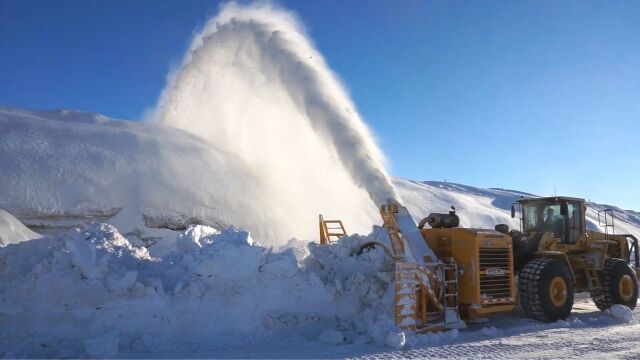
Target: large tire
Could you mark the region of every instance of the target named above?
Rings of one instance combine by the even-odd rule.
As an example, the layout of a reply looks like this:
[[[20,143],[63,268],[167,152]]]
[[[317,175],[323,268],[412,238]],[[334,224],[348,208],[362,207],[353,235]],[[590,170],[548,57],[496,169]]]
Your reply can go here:
[[[530,317],[537,320],[545,322],[552,322],[561,319],[566,319],[571,313],[574,300],[574,285],[572,275],[569,268],[560,260],[549,258],[539,258],[530,261],[525,265],[519,275],[519,291],[520,303],[526,314]]]
[[[592,295],[593,301],[600,310],[605,310],[616,304],[627,305],[631,310],[636,307],[638,296],[638,284],[635,272],[623,259],[607,259],[604,268],[600,275],[600,279],[603,286],[602,293],[597,296]]]

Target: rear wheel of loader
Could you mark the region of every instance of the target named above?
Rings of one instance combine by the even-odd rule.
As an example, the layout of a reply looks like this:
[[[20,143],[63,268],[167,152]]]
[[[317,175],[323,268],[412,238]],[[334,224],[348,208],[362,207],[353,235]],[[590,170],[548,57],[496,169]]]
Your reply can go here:
[[[527,315],[535,319],[546,322],[552,322],[561,319],[565,319],[570,315],[574,299],[574,286],[572,276],[568,267],[560,260],[549,258],[539,258],[531,261],[526,264],[519,275],[519,285],[520,303]]]
[[[601,294],[597,296],[592,296],[593,301],[600,310],[605,310],[609,308],[614,304],[619,304],[627,306],[631,309],[635,308],[638,297],[638,284],[635,272],[623,259],[608,259],[601,274],[601,280],[603,288]]]

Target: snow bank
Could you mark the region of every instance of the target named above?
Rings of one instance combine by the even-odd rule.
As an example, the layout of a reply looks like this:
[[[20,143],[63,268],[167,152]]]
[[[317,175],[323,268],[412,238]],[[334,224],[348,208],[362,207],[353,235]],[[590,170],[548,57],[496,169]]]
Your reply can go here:
[[[0,346],[7,357],[109,357],[130,353],[159,353],[163,350],[193,344],[245,344],[272,334],[298,334],[332,343],[367,343],[402,345],[405,339],[393,324],[392,308],[393,286],[392,264],[381,249],[376,248],[356,254],[361,244],[377,237],[353,235],[339,244],[328,246],[310,245],[309,254],[299,263],[292,249],[277,252],[254,241],[249,233],[230,227],[222,231],[203,226],[192,226],[178,236],[172,249],[161,258],[152,257],[145,248],[134,245],[111,225],[94,223],[84,230],[77,229],[59,236],[52,236],[0,249],[0,326]]]
[[[232,224],[248,228],[267,239],[273,237],[266,214],[254,209],[254,201],[261,201],[263,190],[253,173],[234,155],[214,148],[209,144],[179,129],[139,122],[113,120],[100,115],[70,111],[35,111],[0,107],[0,190],[0,207],[9,210],[24,223],[46,232],[51,226],[72,228],[96,220],[114,223],[123,233],[140,232],[152,227],[183,229],[189,224],[204,223],[213,226]],[[153,237],[158,235],[139,233],[139,237]]]
[[[25,226],[18,220],[9,213],[4,210],[0,209],[0,246],[5,246],[9,244],[35,239],[41,237],[41,235],[32,231]]]

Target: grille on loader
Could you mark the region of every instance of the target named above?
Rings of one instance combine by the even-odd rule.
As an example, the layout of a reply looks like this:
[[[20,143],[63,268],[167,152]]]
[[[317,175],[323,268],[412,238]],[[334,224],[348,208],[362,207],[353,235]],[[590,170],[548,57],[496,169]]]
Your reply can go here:
[[[511,248],[480,248],[479,253],[480,292],[483,303],[493,303],[505,301],[511,301],[513,297],[511,283]]]

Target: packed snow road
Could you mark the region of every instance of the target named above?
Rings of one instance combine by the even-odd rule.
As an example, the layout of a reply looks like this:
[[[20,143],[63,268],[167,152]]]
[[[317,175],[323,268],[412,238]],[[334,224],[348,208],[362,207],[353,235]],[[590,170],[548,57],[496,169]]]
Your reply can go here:
[[[640,359],[640,309],[636,309],[630,322],[615,318],[608,313],[599,311],[589,299],[583,298],[575,302],[572,316],[566,321],[546,324],[527,319],[522,312],[495,317],[485,322],[470,324],[466,330],[415,336],[409,335],[407,340],[416,342],[401,350],[395,350],[370,344],[354,345],[328,345],[295,337],[245,346],[202,348],[198,351],[187,354],[173,351],[163,354],[167,357],[181,356],[199,357],[242,358],[340,358],[373,359],[408,358],[505,359],[552,359],[575,358],[599,359],[603,358],[620,359]]]
[[[394,358],[467,358],[480,359],[511,358],[549,359],[572,358],[615,358],[636,359],[640,358],[640,324],[638,320],[639,310],[634,310],[634,319],[626,323],[598,310],[590,300],[582,299],[575,304],[572,316],[568,320],[549,324],[542,324],[532,320],[527,320],[522,313],[515,313],[512,318],[495,318],[478,331],[473,324],[470,329],[461,331],[457,338],[437,344],[418,347],[401,351],[383,351],[366,354],[358,354],[354,357],[365,359]]]

